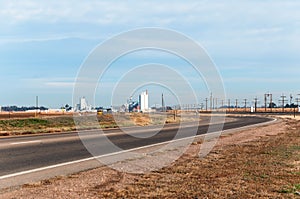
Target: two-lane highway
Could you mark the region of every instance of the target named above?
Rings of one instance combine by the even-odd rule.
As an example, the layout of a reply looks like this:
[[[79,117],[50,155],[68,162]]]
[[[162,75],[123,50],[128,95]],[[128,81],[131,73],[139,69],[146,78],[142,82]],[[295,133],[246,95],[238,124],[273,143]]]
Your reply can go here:
[[[76,133],[65,133],[61,134],[49,134],[45,135],[5,138],[0,139],[0,176],[6,175],[38,168],[91,157],[91,155],[87,150]],[[151,137],[147,138],[140,138],[126,134],[119,130],[118,129],[105,131],[106,136],[116,145],[122,149],[126,150],[172,140],[177,132],[178,126],[172,125],[164,128],[158,133]],[[226,122],[223,129],[225,130],[271,121],[267,118],[255,117],[236,117],[234,121]],[[108,147],[99,145],[99,136],[96,131],[91,130],[86,132],[86,140],[97,147],[102,147],[98,155],[108,154],[114,152]],[[197,135],[206,134],[209,126],[206,119],[204,119],[197,128]],[[178,138],[186,137],[192,134],[195,127],[186,126],[184,129],[185,134],[180,135]],[[151,127],[146,130],[151,132]],[[154,127],[152,131],[156,131]],[[137,129],[132,128],[136,131]]]

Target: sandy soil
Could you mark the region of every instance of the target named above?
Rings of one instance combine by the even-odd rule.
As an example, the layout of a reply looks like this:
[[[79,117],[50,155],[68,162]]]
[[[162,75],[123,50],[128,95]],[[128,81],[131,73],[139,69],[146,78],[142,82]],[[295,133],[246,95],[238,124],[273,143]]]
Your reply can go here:
[[[16,189],[10,190],[2,190],[0,198],[158,198],[278,198],[298,198],[300,190],[300,124],[298,120],[287,119],[283,119],[272,125],[254,128],[222,136],[213,151],[206,157],[201,160],[198,156],[199,148],[201,144],[201,140],[192,144],[186,153],[179,159],[171,165],[160,170],[144,174],[131,174],[119,172],[107,167],[103,167],[63,177],[47,180],[33,184],[28,184]]]
[[[280,115],[282,116],[277,116],[277,118],[291,119],[300,120],[300,115],[292,116],[294,115]]]

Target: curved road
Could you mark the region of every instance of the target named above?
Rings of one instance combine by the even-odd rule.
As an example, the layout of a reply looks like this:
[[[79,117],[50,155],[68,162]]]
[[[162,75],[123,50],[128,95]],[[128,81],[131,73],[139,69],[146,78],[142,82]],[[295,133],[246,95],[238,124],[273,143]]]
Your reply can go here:
[[[52,134],[6,138],[0,138],[0,188],[7,186],[5,180],[10,180],[9,183],[13,185],[17,185],[14,178],[14,175],[22,172],[50,166],[84,159],[92,157],[83,144],[77,133],[63,133],[59,134]],[[123,133],[122,131],[117,129],[105,131],[106,136],[109,140],[122,149],[127,150],[173,140],[175,135],[177,134],[178,126],[173,124],[171,125],[167,125],[156,134],[157,127],[136,128],[136,127],[126,129],[139,135],[154,134],[154,136],[147,138],[140,138]],[[215,127],[220,127],[220,124],[216,124],[210,125],[210,130],[208,124],[209,120],[206,118],[201,121],[198,127],[199,128],[190,126],[186,123],[183,128],[183,133],[176,137],[177,139],[194,136],[195,134],[195,128],[197,131],[197,135],[214,132]],[[232,129],[270,121],[272,119],[259,117],[231,117],[232,119],[224,124],[223,129],[224,130]],[[84,135],[85,142],[102,149],[98,153],[93,155],[100,155],[109,154],[117,151],[106,146],[103,140],[104,136],[100,137],[98,133],[94,130],[85,131]],[[17,183],[20,184],[29,181],[32,177],[30,174],[26,179]],[[86,170],[84,167],[79,170]],[[7,176],[11,176],[11,181]]]
[[[60,134],[18,137],[0,139],[0,177],[6,175],[29,170],[47,166],[81,159],[88,158],[92,156],[86,149],[82,143],[77,133],[63,133],[65,134]],[[106,130],[107,137],[116,145],[123,149],[131,149],[167,141],[172,140],[177,132],[178,126],[174,125],[171,125],[164,128],[158,133],[150,138],[141,139],[123,133],[119,130]],[[236,117],[234,121],[226,122],[224,125],[223,130],[231,129],[269,121],[271,119],[258,117]],[[91,130],[86,132],[86,142],[92,145],[99,147],[99,139],[95,131]],[[206,134],[209,126],[206,119],[198,125],[197,135]],[[184,128],[185,134],[180,135],[179,138],[187,137],[193,133],[194,128],[188,126]],[[98,155],[108,154],[114,152],[108,147],[102,146],[101,151]],[[148,128],[147,131],[151,133],[154,129]],[[210,125],[215,128],[218,124]],[[138,129],[132,128],[133,131]]]

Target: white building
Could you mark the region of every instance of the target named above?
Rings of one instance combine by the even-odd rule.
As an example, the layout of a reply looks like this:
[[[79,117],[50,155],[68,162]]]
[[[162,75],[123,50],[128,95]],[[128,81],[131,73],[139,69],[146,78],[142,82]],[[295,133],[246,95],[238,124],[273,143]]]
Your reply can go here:
[[[80,97],[79,104],[77,104],[76,109],[76,111],[91,111],[91,107],[92,106],[88,105],[87,99],[86,101],[85,97],[82,97],[81,99]]]
[[[146,91],[141,93],[139,96],[139,101],[140,111],[144,112],[149,110],[149,105],[148,101],[149,103],[148,99],[149,99],[148,95],[148,91],[146,89]]]

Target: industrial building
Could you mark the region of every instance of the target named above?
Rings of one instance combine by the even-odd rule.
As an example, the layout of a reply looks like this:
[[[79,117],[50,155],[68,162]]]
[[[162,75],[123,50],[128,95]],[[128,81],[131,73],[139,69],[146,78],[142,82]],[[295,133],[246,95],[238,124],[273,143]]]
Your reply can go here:
[[[148,92],[147,90],[143,92],[139,95],[139,101],[140,111],[143,112],[147,112],[149,109],[149,99]]]
[[[75,107],[76,107],[75,111],[91,111],[92,109],[93,108],[89,105],[88,104],[88,103],[85,97],[83,97],[79,99],[79,104],[76,105]]]

